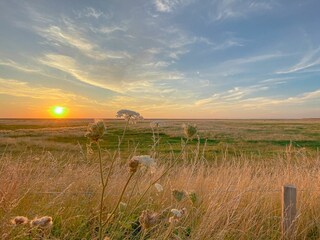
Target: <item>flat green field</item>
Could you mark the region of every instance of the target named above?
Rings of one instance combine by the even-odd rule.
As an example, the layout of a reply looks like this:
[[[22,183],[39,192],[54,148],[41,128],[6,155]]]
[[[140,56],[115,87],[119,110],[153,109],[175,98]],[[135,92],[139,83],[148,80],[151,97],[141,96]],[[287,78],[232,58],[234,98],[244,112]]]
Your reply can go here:
[[[158,151],[164,154],[174,151],[179,151],[181,147],[181,138],[183,138],[182,124],[186,123],[197,124],[200,141],[200,145],[204,148],[206,159],[210,160],[215,158],[226,151],[230,155],[244,154],[248,156],[272,157],[276,154],[284,152],[289,145],[303,151],[314,152],[318,151],[320,147],[320,120],[316,119],[308,120],[162,120],[159,128],[154,130],[154,134],[159,137]],[[0,150],[16,153],[22,150],[31,149],[34,151],[66,151],[70,152],[85,148],[87,140],[84,136],[88,123],[94,121],[90,119],[64,120],[60,119],[34,120],[13,119],[7,120],[0,120]],[[133,149],[137,149],[137,154],[149,154],[153,141],[153,132],[150,126],[151,120],[145,120],[133,125],[129,125],[124,140],[122,150],[130,153]],[[104,141],[101,142],[102,147],[112,151],[116,149],[125,124],[124,120],[109,120],[105,120],[107,128],[107,132],[104,136]],[[196,146],[199,140],[195,138],[188,144]]]

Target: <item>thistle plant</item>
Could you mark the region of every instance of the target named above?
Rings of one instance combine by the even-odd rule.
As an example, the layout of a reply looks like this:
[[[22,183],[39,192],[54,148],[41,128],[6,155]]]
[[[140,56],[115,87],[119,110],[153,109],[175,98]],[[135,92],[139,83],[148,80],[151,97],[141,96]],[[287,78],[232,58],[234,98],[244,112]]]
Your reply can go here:
[[[170,224],[169,228],[165,237],[164,236],[164,240],[170,239],[169,238],[171,234],[175,228],[176,224],[180,222],[181,218],[186,215],[187,211],[186,207],[181,209],[171,209],[172,216],[168,219],[168,221]]]
[[[117,112],[117,117],[126,119],[126,124],[121,137],[118,144],[118,148],[112,159],[110,167],[107,175],[105,179],[103,170],[103,166],[101,150],[100,143],[99,143],[106,131],[105,123],[101,120],[95,120],[94,123],[89,124],[87,131],[85,135],[89,141],[89,146],[91,150],[92,143],[96,145],[98,149],[100,171],[101,185],[102,185],[100,201],[99,218],[99,239],[103,238],[104,231],[104,227],[111,221],[123,198],[125,192],[133,176],[141,165],[149,167],[155,167],[155,161],[147,155],[135,156],[130,160],[129,165],[129,176],[122,190],[119,198],[116,204],[111,212],[105,221],[103,221],[103,210],[104,196],[113,167],[116,155],[120,156],[120,147],[123,141],[126,131],[128,124],[132,124],[139,120],[143,119],[139,113],[129,110],[121,110]]]
[[[102,138],[105,133],[106,129],[104,122],[101,120],[95,120],[94,123],[90,123],[88,126],[87,131],[85,135],[89,140],[89,145],[91,150],[91,144],[96,144],[97,148],[98,148],[99,160],[99,166],[101,183],[102,187],[100,201],[99,222],[99,239],[102,239],[102,223],[103,205],[105,192],[107,185],[110,173],[110,171],[106,180],[104,179],[103,166],[101,150],[100,144],[99,142]]]

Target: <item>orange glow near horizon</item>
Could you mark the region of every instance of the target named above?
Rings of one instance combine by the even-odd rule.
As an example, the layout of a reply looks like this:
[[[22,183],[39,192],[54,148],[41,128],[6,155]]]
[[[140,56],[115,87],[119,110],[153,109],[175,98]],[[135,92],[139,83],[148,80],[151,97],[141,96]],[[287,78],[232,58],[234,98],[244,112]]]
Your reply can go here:
[[[66,117],[67,113],[68,113],[68,109],[66,107],[58,106],[54,106],[50,108],[50,112],[53,117],[58,118],[62,118]]]

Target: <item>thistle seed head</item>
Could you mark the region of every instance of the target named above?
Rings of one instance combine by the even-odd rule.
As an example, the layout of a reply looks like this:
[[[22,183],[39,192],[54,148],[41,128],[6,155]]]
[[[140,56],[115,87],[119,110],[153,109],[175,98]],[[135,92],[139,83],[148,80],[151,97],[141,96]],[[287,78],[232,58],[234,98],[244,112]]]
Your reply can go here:
[[[24,225],[28,223],[29,221],[30,220],[26,217],[22,216],[17,216],[13,218],[10,222],[14,225]]]
[[[139,161],[135,159],[131,159],[129,162],[129,167],[130,173],[135,173],[138,169],[140,163]]]
[[[48,216],[43,216],[45,217],[38,218],[34,218],[30,223],[31,227],[34,227],[47,228],[53,225],[52,217]]]
[[[146,230],[152,227],[158,223],[160,219],[159,216],[159,214],[150,212],[149,210],[144,210],[140,216],[139,219],[139,221],[142,227],[142,229]]]
[[[96,142],[102,138],[106,130],[105,124],[104,124],[103,120],[95,120],[94,123],[90,123],[88,126],[87,131],[85,135],[90,141],[95,142]]]

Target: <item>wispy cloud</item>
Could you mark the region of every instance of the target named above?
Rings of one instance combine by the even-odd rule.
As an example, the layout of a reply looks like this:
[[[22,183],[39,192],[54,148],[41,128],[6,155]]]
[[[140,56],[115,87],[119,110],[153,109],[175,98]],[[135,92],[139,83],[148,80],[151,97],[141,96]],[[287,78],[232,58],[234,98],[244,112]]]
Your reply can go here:
[[[35,69],[34,67],[23,65],[17,62],[10,59],[2,60],[0,58],[0,65],[5,66],[16,69],[20,71],[27,72],[40,72],[40,69]]]
[[[80,11],[74,11],[74,12],[78,18],[88,17],[88,18],[92,17],[96,19],[99,19],[101,17],[105,17],[109,18],[113,16],[109,13],[107,14],[99,10],[94,8],[95,7],[87,7]]]
[[[256,14],[261,11],[264,11],[271,10],[275,5],[274,1],[263,2],[259,1],[239,0],[219,0],[211,2],[211,9],[209,13],[209,18],[213,21],[221,21],[229,19],[245,17],[250,14]]]
[[[116,92],[118,90],[114,85],[105,83],[96,79],[91,79],[92,75],[91,73],[87,71],[73,58],[68,56],[56,54],[46,54],[44,57],[39,59],[39,62],[45,65],[59,70],[69,74],[78,80],[93,86],[99,87],[105,89]]]
[[[238,101],[243,99],[253,93],[264,91],[269,89],[268,85],[263,84],[259,84],[261,85],[255,85],[247,87],[235,87],[226,91],[218,93],[216,93],[211,96],[210,97],[197,100],[195,103],[196,106],[213,105],[230,104],[237,103]]]
[[[183,6],[191,3],[193,1],[189,0],[156,0],[154,1],[157,11],[162,12],[170,12],[174,10],[176,8],[180,6]]]
[[[36,32],[46,39],[48,43],[54,46],[67,46],[72,47],[78,50],[86,56],[96,60],[113,59],[126,58],[131,56],[123,51],[116,52],[114,51],[107,51],[103,49],[98,45],[94,43],[92,39],[88,39],[88,33],[83,29],[78,27],[72,20],[68,18],[64,18],[63,25],[59,26],[52,25],[45,28],[40,27],[36,27]]]
[[[221,94],[220,93],[212,95],[211,97],[199,100],[194,104],[197,106],[202,106],[207,108],[226,109],[242,109],[243,111],[256,109],[260,111],[269,110],[268,108],[271,107],[295,106],[300,105],[307,103],[320,103],[320,89],[314,91],[308,92],[285,98],[278,97],[267,97],[249,96],[251,93],[263,90],[267,90],[267,87],[263,87],[259,89],[252,88],[244,89],[236,88],[228,91]],[[320,108],[319,106],[315,113],[318,111],[318,116],[320,113]]]
[[[320,105],[320,89],[317,90],[303,93],[296,96],[294,96],[286,98],[274,98],[268,97],[250,98],[245,100],[241,102],[241,105],[246,108],[256,109],[258,108],[272,106],[279,106],[294,105],[298,105],[303,104],[307,102],[319,103]],[[314,110],[319,113],[318,114],[320,117],[320,107],[317,107],[319,108]]]
[[[52,100],[60,100],[64,99],[64,100],[68,99],[69,100],[71,99],[76,100],[77,96],[73,94],[67,93],[67,92],[57,88],[49,88],[41,86],[37,86],[31,85],[27,82],[19,81],[12,79],[6,79],[0,78],[0,94],[2,94],[19,97],[24,97],[37,99]]]
[[[310,50],[310,51],[306,53],[298,63],[293,66],[286,69],[275,72],[278,74],[285,74],[299,72],[309,69],[313,67],[318,66],[320,65],[320,46],[319,48]]]
[[[83,95],[76,94],[76,93],[59,88],[55,88],[32,84],[26,81],[20,81],[13,79],[8,79],[0,78],[0,95],[5,95],[10,96],[32,100],[32,99],[37,101],[40,100],[47,105],[49,102],[58,103],[63,103],[71,107],[76,111],[76,108],[89,108],[92,110],[101,109],[101,107],[115,110],[119,106],[113,106],[108,102],[99,101],[95,99],[90,98]],[[37,106],[35,108],[38,112]]]

